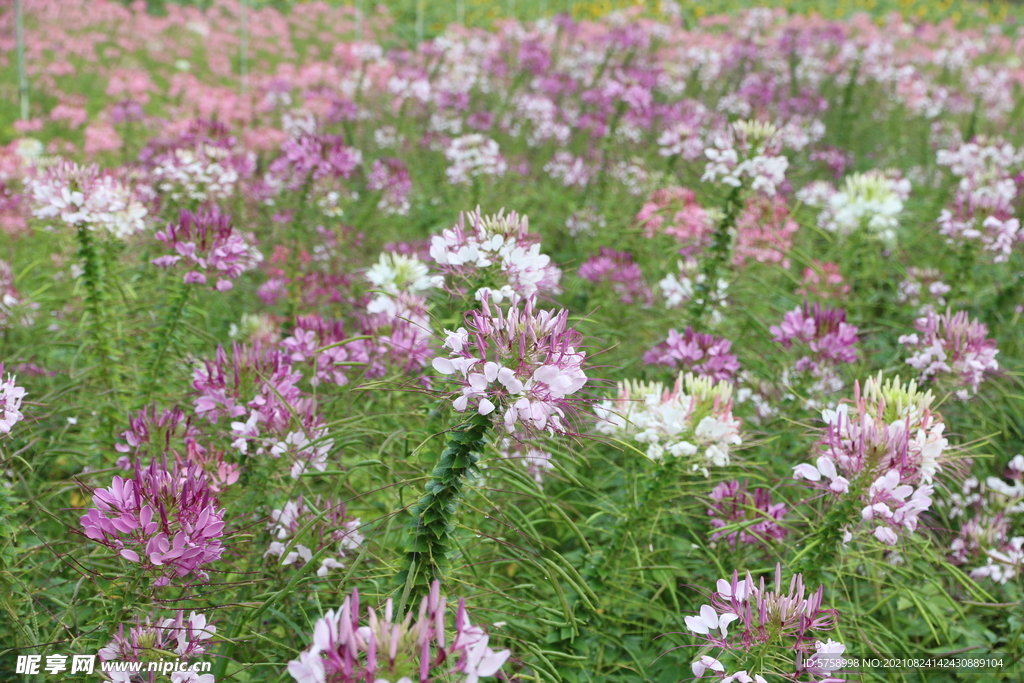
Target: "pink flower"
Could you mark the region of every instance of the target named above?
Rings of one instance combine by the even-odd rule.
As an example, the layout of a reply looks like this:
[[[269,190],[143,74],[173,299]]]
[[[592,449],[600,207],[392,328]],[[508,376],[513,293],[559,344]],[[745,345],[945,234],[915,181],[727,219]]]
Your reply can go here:
[[[696,333],[692,327],[687,327],[682,336],[674,329],[669,330],[668,338],[645,353],[643,357],[644,363],[650,365],[663,365],[686,372],[692,372],[698,375],[708,377],[716,381],[732,381],[740,365],[735,355],[730,353],[731,342],[725,338]]]
[[[958,399],[965,400],[977,392],[982,381],[996,372],[1000,366],[995,358],[998,353],[995,340],[987,337],[987,326],[976,320],[971,321],[966,311],[960,311],[954,314],[948,308],[946,314],[940,315],[929,309],[916,322],[915,327],[921,335],[916,334],[902,335],[898,341],[916,351],[906,362],[918,371],[920,381],[931,381],[954,390]]]
[[[174,254],[162,256],[151,262],[159,267],[168,268],[183,265],[190,270],[183,277],[184,283],[207,284],[207,275],[218,278],[215,287],[219,292],[233,288],[232,280],[238,278],[243,272],[253,269],[263,260],[263,255],[250,243],[253,239],[251,235],[246,236],[234,229],[230,216],[220,212],[217,207],[195,213],[187,210],[182,210],[179,222],[168,224],[164,230],[156,233],[155,238],[173,250]]]

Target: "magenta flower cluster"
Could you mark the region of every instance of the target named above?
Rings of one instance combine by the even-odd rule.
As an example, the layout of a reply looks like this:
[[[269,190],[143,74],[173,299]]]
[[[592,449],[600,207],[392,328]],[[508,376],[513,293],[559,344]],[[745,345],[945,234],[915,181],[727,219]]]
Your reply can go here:
[[[81,517],[81,524],[87,537],[114,550],[123,558],[158,576],[156,585],[168,585],[171,579],[193,575],[198,581],[207,581],[206,567],[220,558],[223,552],[224,510],[217,507],[217,500],[210,488],[205,474],[198,466],[180,467],[176,464],[168,471],[166,463],[154,458],[147,468],[136,460],[134,477],[126,479],[115,475],[109,488],[97,490],[93,496],[94,507]]]
[[[770,327],[769,331],[774,335],[773,341],[788,349],[796,347],[803,355],[796,361],[794,369],[799,372],[809,372],[817,376],[842,364],[855,362],[858,357],[856,346],[858,328],[846,322],[846,310],[804,302],[804,304],[785,314],[781,323]]]
[[[622,303],[649,306],[653,303],[653,293],[645,282],[640,267],[629,253],[602,247],[597,255],[592,256],[580,266],[578,273],[581,278],[597,284],[609,283],[612,290]]]
[[[489,637],[481,627],[471,624],[464,599],[460,599],[456,616],[454,639],[448,641],[446,634],[446,600],[440,596],[440,584],[435,581],[428,596],[424,597],[417,614],[411,611],[403,618],[396,619],[391,599],[387,600],[382,613],[370,608],[363,625],[358,590],[346,597],[340,609],[328,611],[315,625],[311,645],[288,664],[288,672],[297,683],[362,683],[368,681],[389,681],[413,683],[476,683],[479,679],[496,676],[510,655],[510,650],[496,652],[489,647]]]
[[[772,503],[770,492],[764,488],[759,488],[749,491],[745,482],[733,480],[723,482],[715,486],[711,493],[712,504],[707,510],[711,525],[716,531],[711,534],[711,540],[725,537],[731,548],[736,549],[737,543],[766,545],[771,542],[781,540],[785,537],[786,529],[778,523],[786,515],[787,507],[784,503]]]
[[[118,631],[110,642],[98,651],[97,656],[101,662],[152,662],[166,657],[166,653],[174,653],[181,661],[190,661],[206,654],[210,639],[216,635],[216,627],[208,622],[205,614],[193,612],[186,618],[183,610],[178,610],[174,617],[154,620],[148,617],[144,621],[140,620],[125,633],[124,624],[119,625]],[[155,683],[161,673],[148,671],[146,666],[139,674],[126,671],[113,671],[105,673],[107,679],[119,683]],[[191,671],[170,673],[171,683],[214,683],[214,677],[210,674],[199,675]]]
[[[731,351],[731,341],[724,338],[695,332],[692,327],[688,327],[681,335],[674,329],[670,329],[666,340],[658,344],[644,354],[643,359],[644,363],[650,365],[662,365],[677,370],[711,378],[716,381],[732,381],[740,368],[737,358]]]
[[[182,280],[187,284],[207,285],[208,277],[216,278],[215,288],[219,291],[227,291],[233,288],[232,280],[237,279],[243,272],[255,268],[263,259],[261,252],[252,245],[253,238],[242,234],[234,228],[230,217],[216,207],[196,212],[183,210],[177,223],[169,223],[163,231],[157,231],[154,237],[176,253],[156,258],[152,263],[158,267],[171,268],[181,264],[189,269]]]

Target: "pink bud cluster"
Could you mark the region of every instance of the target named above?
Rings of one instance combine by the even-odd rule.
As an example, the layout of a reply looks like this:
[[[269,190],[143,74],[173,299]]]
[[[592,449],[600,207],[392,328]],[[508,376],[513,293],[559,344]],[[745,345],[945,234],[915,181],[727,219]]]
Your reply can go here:
[[[114,550],[123,558],[159,576],[156,585],[169,585],[171,578],[193,575],[200,581],[208,581],[204,567],[218,560],[224,551],[221,540],[224,530],[224,509],[217,509],[217,500],[210,488],[206,475],[197,465],[182,467],[176,464],[168,471],[165,461],[154,458],[146,469],[136,460],[133,477],[126,479],[115,475],[110,488],[97,490],[93,496],[94,507],[81,517],[81,524],[87,537]]]
[[[527,299],[539,293],[558,294],[561,271],[548,256],[540,253],[539,237],[529,232],[528,218],[513,211],[506,215],[503,210],[493,216],[483,216],[478,207],[475,212],[460,215],[458,224],[431,238],[430,255],[452,287],[468,286],[477,300],[487,296],[492,303],[499,303],[516,295]]]
[[[218,291],[227,291],[233,288],[232,280],[237,278],[244,272],[254,268],[264,259],[261,253],[252,243],[254,237],[244,235],[234,228],[230,216],[214,208],[195,212],[183,210],[177,223],[169,223],[164,230],[156,232],[155,238],[173,250],[176,254],[162,256],[151,262],[158,267],[169,268],[182,264],[189,269],[182,280],[187,284],[207,285],[207,276],[218,278],[215,287]]]
[[[669,187],[653,191],[635,218],[636,223],[642,227],[645,235],[649,238],[661,232],[672,237],[681,245],[680,253],[687,256],[703,251],[710,243],[714,230],[714,221],[696,200],[696,195],[692,190],[682,187]]]
[[[400,621],[396,621],[392,601],[388,599],[381,613],[369,607],[365,625],[361,625],[360,602],[358,590],[347,596],[339,610],[329,610],[315,625],[311,645],[288,664],[288,673],[299,683],[362,683],[366,681],[400,683],[476,683],[479,679],[496,676],[510,655],[510,650],[496,652],[489,647],[489,637],[483,629],[470,623],[464,599],[460,599],[456,618],[454,638],[449,642],[446,636],[446,602],[440,595],[440,584],[435,581],[429,595],[423,598],[418,614],[411,611]]]
[[[918,333],[899,336],[899,342],[915,353],[905,362],[918,371],[920,382],[934,382],[937,386],[953,390],[958,399],[965,400],[976,393],[982,381],[996,373],[1000,367],[995,357],[999,352],[995,340],[987,337],[988,331],[987,326],[979,321],[970,319],[967,311],[953,313],[947,308],[947,313],[940,315],[929,309],[914,323]]]
[[[124,624],[120,625],[117,633],[109,643],[98,651],[97,655],[101,662],[151,662],[164,657],[165,653],[172,652],[181,660],[186,661],[200,657],[207,652],[208,642],[216,633],[216,626],[207,623],[206,615],[192,611],[186,619],[183,611],[179,610],[174,617],[154,621],[147,617],[144,623],[140,620],[125,633]],[[154,683],[161,674],[157,672],[148,672],[143,666],[141,678],[139,672],[119,671],[104,672],[105,679],[119,683]],[[199,675],[193,671],[170,672],[171,683],[214,683],[214,677],[210,674]]]
[[[597,284],[609,283],[613,292],[617,295],[622,303],[649,306],[653,303],[653,294],[645,282],[639,265],[628,252],[621,252],[602,247],[597,255],[591,256],[578,270],[579,277]]]
[[[865,382],[863,396],[856,384],[854,402],[840,404],[836,410],[826,409],[821,413],[825,424],[819,444],[819,456],[814,465],[804,463],[794,467],[794,477],[816,483],[834,497],[855,496],[861,505],[860,519],[878,540],[888,545],[896,545],[899,532],[913,532],[917,527],[920,514],[931,508],[933,491],[932,481],[947,459],[948,440],[942,435],[945,427],[940,416],[930,411],[931,394],[918,392],[915,384],[901,385],[898,378],[883,385],[881,377]],[[852,519],[847,522],[846,541],[852,538],[857,521]]]
[[[785,537],[786,529],[778,523],[785,515],[787,509],[785,503],[772,503],[770,492],[763,487],[748,491],[745,481],[732,480],[718,484],[711,492],[712,505],[707,511],[712,528],[722,530],[711,533],[711,540],[726,538],[731,548],[736,549],[737,543],[766,545],[772,541],[780,541]]]
[[[573,414],[583,399],[574,396],[588,380],[582,368],[586,353],[577,349],[582,337],[568,322],[568,311],[551,312],[537,309],[534,299],[522,300],[514,295],[507,313],[483,298],[480,309],[466,314],[467,329],[463,327],[454,332],[447,330],[444,346],[449,355],[433,358],[432,365],[435,370],[444,375],[453,376],[464,385],[452,404],[458,413],[474,407],[481,416],[497,412],[511,434],[518,424],[528,433],[544,430],[554,433],[563,433],[569,428],[564,421],[567,414]]]
[[[783,268],[788,269],[790,265],[788,254],[791,247],[793,238],[799,227],[798,223],[791,218],[785,201],[778,197],[767,197],[757,193],[749,198],[736,223],[737,236],[733,257],[733,265],[742,266],[750,259],[757,262],[778,264]]]
[[[740,365],[735,354],[731,353],[731,341],[724,338],[695,332],[692,327],[688,327],[681,335],[674,329],[670,329],[666,340],[658,344],[644,354],[643,359],[644,363],[650,365],[662,365],[685,372],[689,372],[718,381],[725,380],[732,381],[739,370]]]
[[[318,496],[311,505],[301,495],[295,500],[288,501],[283,507],[271,511],[269,529],[274,539],[263,555],[281,557],[280,565],[299,567],[310,561],[326,546],[337,544],[335,550],[329,552],[322,560],[316,574],[323,578],[332,569],[343,568],[345,558],[365,543],[365,538],[360,532],[361,520],[347,515],[345,503],[331,499],[321,500]],[[312,523],[300,538],[299,532]]]
[[[824,585],[809,593],[800,573],[792,576],[786,593],[783,587],[781,563],[776,565],[774,586],[766,584],[763,576],[756,584],[748,571],[743,579],[737,570],[730,580],[719,580],[708,604],[702,606],[697,615],[683,618],[687,629],[711,647],[720,648],[741,660],[765,652],[767,647],[795,654],[798,664],[806,654],[810,659],[800,672],[825,677],[831,671],[816,662],[814,654],[842,654],[843,646],[830,640],[827,645],[815,640],[820,632],[835,629],[839,612],[823,607]],[[691,668],[698,678],[709,671],[729,681],[766,681],[762,674],[781,673],[767,670],[756,673],[746,670],[730,676],[725,675],[724,665],[715,658],[705,656],[694,661]]]

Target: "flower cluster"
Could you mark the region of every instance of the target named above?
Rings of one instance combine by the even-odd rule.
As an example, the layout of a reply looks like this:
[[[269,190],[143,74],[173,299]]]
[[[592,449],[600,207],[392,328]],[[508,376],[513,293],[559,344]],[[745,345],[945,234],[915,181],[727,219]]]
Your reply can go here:
[[[850,286],[845,283],[837,263],[814,261],[813,266],[806,267],[802,274],[802,287],[796,290],[797,294],[809,299],[814,298],[825,299],[846,297],[850,290]]]
[[[597,429],[599,433],[616,437],[628,437],[646,446],[646,456],[652,460],[660,461],[667,455],[677,458],[688,457],[692,463],[691,469],[707,475],[709,466],[722,467],[729,464],[731,447],[743,444],[740,434],[741,420],[732,416],[732,386],[727,380],[714,383],[709,379],[681,373],[672,388],[667,390],[663,384],[634,381],[619,382],[617,397],[594,407],[598,420]]]
[[[970,576],[975,579],[988,578],[998,583],[1005,584],[1024,571],[1024,535],[1020,526],[1024,518],[1024,455],[1017,455],[1009,463],[1007,469],[1011,482],[997,477],[989,477],[983,482],[972,476],[964,481],[959,492],[951,494],[945,506],[949,517],[962,519],[958,535],[951,543],[951,560],[961,565],[983,563],[970,570]]]
[[[474,213],[460,215],[459,223],[431,239],[430,254],[443,274],[469,286],[477,300],[487,297],[495,304],[516,295],[527,298],[539,293],[558,293],[561,270],[551,262],[550,257],[540,253],[539,237],[529,232],[528,218],[513,211],[506,215],[503,210],[492,216],[483,216],[478,208]]]
[[[346,146],[340,136],[304,132],[285,141],[281,148],[282,154],[269,165],[265,181],[272,190],[299,190],[305,183],[350,178],[362,162],[362,154],[360,150]]]
[[[691,258],[684,261],[678,261],[678,274],[669,273],[657,283],[668,308],[676,308],[692,300],[699,304],[703,304],[704,300],[700,298],[694,299],[699,285],[703,285],[707,280],[707,275],[702,271],[699,261]],[[727,306],[728,281],[724,278],[717,278],[715,285],[708,293],[709,304],[712,308],[711,323],[716,324],[722,320],[722,309]]]
[[[741,367],[734,353],[730,353],[731,341],[722,337],[694,332],[693,327],[687,327],[683,334],[679,334],[675,329],[670,329],[666,340],[658,344],[644,354],[643,359],[645,364],[660,365],[710,378],[716,381],[732,381]]]
[[[496,445],[497,452],[505,459],[518,461],[539,486],[543,484],[545,472],[554,469],[551,453],[538,447],[531,442],[527,442],[511,437],[503,437]]]
[[[412,184],[407,166],[402,160],[394,158],[383,158],[374,161],[367,179],[367,188],[372,191],[379,191],[382,195],[376,207],[387,215],[407,216],[410,209],[409,195],[412,189]]]
[[[777,128],[769,123],[757,121],[737,121],[722,132],[713,136],[713,146],[704,150],[708,160],[701,181],[718,181],[731,187],[738,188],[749,182],[750,189],[771,197],[775,196],[778,186],[785,182],[785,174],[789,164],[788,159],[780,154],[783,140]]]
[[[73,162],[62,161],[52,165],[28,180],[26,189],[33,197],[33,216],[42,219],[58,218],[67,225],[92,231],[99,229],[105,231],[116,238],[122,239],[142,231],[147,210],[134,196],[130,188],[112,175],[102,172],[97,165],[81,166]]]
[[[216,626],[207,623],[206,615],[192,611],[186,619],[183,611],[179,610],[174,617],[154,621],[147,617],[144,623],[140,620],[125,633],[123,623],[119,627],[118,632],[109,643],[98,651],[97,655],[101,662],[152,662],[165,657],[167,652],[173,652],[181,662],[191,660],[206,654],[208,642],[216,633]],[[136,683],[143,681],[154,683],[159,674],[155,672],[146,672],[149,676],[141,676],[138,672],[110,670],[102,672],[106,679],[118,683]],[[214,677],[210,674],[200,675],[193,671],[170,672],[171,683],[214,683]]]
[[[918,333],[899,336],[899,343],[904,344],[915,353],[905,362],[919,372],[919,381],[932,382],[954,391],[957,398],[964,401],[976,393],[983,379],[995,373],[1000,367],[995,357],[998,353],[995,340],[988,338],[987,326],[976,320],[971,321],[966,311],[960,311],[954,314],[948,308],[945,314],[940,315],[929,309],[914,323]]]
[[[841,403],[836,410],[825,409],[821,414],[825,424],[819,444],[819,456],[814,465],[802,464],[794,467],[794,477],[818,483],[834,498],[850,497],[861,508],[860,517],[878,540],[888,545],[895,545],[900,531],[913,532],[917,527],[919,515],[931,507],[933,490],[932,481],[947,458],[948,441],[943,435],[945,427],[940,415],[931,412],[932,393],[919,391],[915,383],[901,384],[898,377],[884,383],[880,374],[877,379],[866,380],[862,394],[857,386],[854,403]],[[855,519],[847,519],[844,539],[851,540]]]
[[[219,291],[227,291],[233,288],[232,280],[238,278],[243,272],[255,268],[263,259],[261,252],[251,244],[253,238],[242,234],[234,228],[230,216],[215,208],[194,212],[182,209],[178,223],[169,223],[164,230],[156,232],[155,238],[173,250],[176,254],[161,256],[151,262],[158,267],[171,268],[183,262],[189,269],[182,280],[188,284],[207,285],[207,275],[217,278],[215,288]]]
[[[796,197],[810,206],[821,208],[817,223],[824,229],[844,237],[860,232],[890,248],[895,246],[900,215],[911,188],[908,180],[891,171],[870,171],[866,173],[856,173],[847,177],[842,188],[837,189],[825,181],[817,181],[799,191]]]
[[[137,459],[133,478],[125,479],[115,474],[110,488],[97,490],[93,496],[94,507],[81,517],[81,524],[87,537],[114,550],[123,558],[159,575],[156,585],[168,585],[172,577],[184,577],[191,574],[201,581],[209,580],[203,567],[220,558],[224,550],[221,539],[224,531],[223,509],[217,509],[217,502],[204,472],[197,466],[181,467],[175,463],[171,470],[166,469],[166,464],[155,457],[145,469]]]
[[[653,301],[653,294],[644,281],[641,269],[628,252],[620,252],[603,246],[597,255],[590,257],[578,270],[579,277],[594,283],[610,283],[613,291],[623,304],[638,304],[649,306]]]
[[[528,433],[546,430],[555,434],[567,431],[565,416],[576,412],[576,405],[583,400],[574,395],[584,386],[588,379],[582,368],[586,353],[577,349],[582,337],[568,323],[568,311],[553,312],[535,309],[535,300],[514,297],[507,313],[491,304],[485,296],[480,309],[468,313],[465,320],[469,329],[461,327],[456,331],[445,330],[446,338],[443,347],[449,351],[448,357],[438,356],[432,360],[433,369],[444,375],[453,375],[464,384],[453,405],[458,413],[474,407],[480,415],[500,414],[510,434],[518,424]]]
[[[946,306],[946,301],[943,297],[951,291],[951,287],[942,281],[942,274],[938,269],[910,267],[907,271],[907,277],[898,285],[897,300],[902,303],[907,303],[919,310],[921,314],[925,314],[927,310],[934,310],[932,302],[939,306]]]
[[[0,414],[0,434],[9,435],[14,425],[23,420],[24,416],[21,412],[21,406],[23,398],[27,393],[25,389],[16,384],[16,376],[8,374],[6,380],[3,379],[4,363],[0,361],[0,406],[2,406],[2,414]]]
[[[763,576],[756,584],[749,572],[741,579],[738,571],[734,572],[731,580],[719,580],[708,604],[702,606],[697,615],[684,617],[686,628],[710,646],[722,649],[740,659],[767,648],[794,653],[800,673],[826,677],[835,667],[829,668],[818,661],[816,655],[844,653],[845,647],[830,640],[823,644],[816,634],[835,628],[838,618],[838,611],[823,607],[824,585],[809,593],[800,573],[791,577],[788,590],[784,593],[781,564],[776,565],[774,586],[766,584]],[[726,680],[739,682],[766,681],[762,674],[780,673],[766,670],[755,674],[745,670],[726,677],[724,665],[715,658],[705,656],[693,661],[692,670],[698,678],[709,670]]]
[[[725,537],[731,547],[735,550],[738,542],[746,544],[766,544],[771,540],[781,540],[785,535],[785,528],[778,523],[784,516],[787,510],[785,503],[771,503],[770,491],[761,487],[749,492],[745,483],[735,480],[719,483],[711,492],[712,505],[707,511],[710,518],[711,527],[721,530],[712,533],[711,540]]]
[[[750,197],[737,220],[736,227],[737,232],[735,248],[733,254],[733,265],[742,266],[748,259],[761,263],[775,263],[788,270],[790,264],[788,254],[792,244],[792,240],[799,227],[796,221],[791,218],[785,201],[778,197],[768,197],[758,194]]]
[[[337,544],[335,549],[322,559],[317,575],[324,578],[331,569],[343,568],[346,557],[365,543],[365,537],[360,533],[361,519],[347,516],[345,504],[329,499],[323,501],[318,497],[311,505],[300,495],[296,500],[289,501],[281,508],[273,508],[270,517],[269,529],[275,540],[271,542],[264,555],[282,557],[281,566],[301,566],[308,562],[326,546]],[[300,544],[298,533],[311,522],[311,527],[307,529]]]
[[[798,353],[804,353],[796,362],[793,369],[798,372],[808,372],[820,378],[841,364],[856,362],[858,357],[856,348],[858,328],[846,322],[845,309],[825,307],[818,303],[812,305],[805,301],[804,305],[784,314],[781,324],[770,326],[769,331],[774,335],[773,341],[788,349],[798,346]]]
[[[1001,140],[980,138],[960,144],[958,148],[938,150],[936,162],[949,167],[954,176],[959,177],[953,203],[942,211],[938,221],[940,234],[946,236],[949,243],[961,245],[977,241],[991,255],[993,262],[1006,262],[1015,244],[1021,240],[1022,233],[1019,219],[1013,216],[1013,203],[1017,196],[1021,168],[1024,164],[1024,152]]]
[[[502,176],[508,171],[508,165],[501,153],[497,142],[479,133],[453,138],[445,150],[445,156],[449,163],[446,173],[451,184],[462,185],[469,184],[473,178],[484,176]]]
[[[662,233],[673,237],[680,245],[680,253],[686,256],[697,254],[704,250],[710,243],[714,231],[715,223],[714,218],[697,202],[695,193],[690,189],[682,187],[669,187],[653,191],[635,218],[636,223],[643,228],[644,234],[649,238]]]
[[[395,619],[394,610],[390,597],[381,613],[369,608],[365,626],[361,625],[360,603],[358,590],[347,596],[338,611],[330,610],[315,624],[311,646],[288,664],[288,673],[299,683],[356,683],[367,680],[377,683],[425,683],[447,681],[462,683],[475,683],[478,679],[495,676],[511,654],[509,650],[497,652],[489,648],[489,637],[483,629],[470,623],[464,599],[460,599],[456,619],[454,638],[449,643],[445,631],[445,600],[440,597],[440,583],[434,582],[429,595],[423,598],[418,614],[411,611],[400,621]]]
[[[152,161],[152,181],[156,189],[174,202],[203,202],[227,199],[233,194],[242,174],[248,174],[255,166],[255,156],[252,152],[235,154],[231,148],[232,138],[228,138],[227,145],[200,141],[192,147],[176,146],[154,157]]]

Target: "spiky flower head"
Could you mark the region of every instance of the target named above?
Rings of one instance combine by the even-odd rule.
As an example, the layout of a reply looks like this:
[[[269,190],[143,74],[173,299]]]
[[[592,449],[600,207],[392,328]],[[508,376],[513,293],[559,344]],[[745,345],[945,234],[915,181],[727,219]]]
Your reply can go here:
[[[460,215],[459,222],[452,228],[431,238],[430,255],[438,265],[440,272],[449,279],[449,285],[454,288],[467,288],[478,300],[488,296],[492,303],[499,303],[516,295],[527,299],[543,292],[557,294],[561,271],[548,256],[540,253],[539,237],[529,232],[529,219],[514,212],[505,214],[503,209],[496,215],[484,216],[478,207],[475,212]]]
[[[340,609],[328,611],[315,625],[310,647],[288,664],[288,672],[298,683],[362,683],[366,681],[398,683],[449,683],[474,683],[480,679],[496,675],[510,655],[510,651],[495,652],[489,646],[489,637],[483,629],[470,623],[464,600],[460,600],[456,618],[454,638],[449,642],[446,635],[446,600],[440,596],[440,585],[435,580],[429,594],[423,598],[418,613],[411,611],[400,622],[396,617],[390,597],[381,612],[369,608],[363,626],[358,590],[346,597]]]
[[[143,220],[147,214],[147,209],[135,197],[131,189],[111,174],[103,171],[96,165],[82,166],[70,161],[60,161],[44,169],[28,180],[26,188],[34,200],[33,215],[41,219],[58,218],[71,227],[105,231],[117,239],[122,239],[142,231],[145,227]]]
[[[697,615],[684,617],[684,621],[688,630],[710,646],[720,648],[742,660],[764,652],[767,646],[776,651],[793,652],[799,662],[803,656],[821,652],[818,633],[835,629],[839,612],[823,607],[824,585],[811,592],[806,588],[801,574],[792,575],[786,591],[783,584],[781,563],[776,565],[774,585],[765,583],[764,576],[756,583],[748,571],[743,578],[737,570],[730,579],[719,580],[708,604],[702,606]],[[704,666],[698,676],[705,670],[717,668],[710,662],[703,662]],[[719,668],[724,674],[724,667],[716,660],[712,660]],[[765,666],[765,660],[759,656],[758,666]],[[761,674],[780,673],[764,669]],[[744,680],[756,680],[747,673]]]
[[[732,416],[732,384],[727,381],[715,382],[710,378],[681,373],[670,390],[660,383],[631,380],[618,383],[618,397],[603,402],[594,408],[598,418],[597,431],[603,434],[620,438],[627,437],[646,447],[645,453],[650,460],[661,461],[668,455],[677,458],[687,458],[693,471],[701,471],[707,476],[709,466],[721,467],[729,463],[731,447],[743,443],[740,434],[741,420]]]
[[[233,288],[232,280],[236,279],[244,272],[255,268],[263,259],[262,253],[253,245],[254,239],[252,235],[245,235],[234,228],[230,216],[214,208],[195,212],[183,210],[177,223],[169,223],[164,230],[156,233],[155,238],[174,251],[174,255],[166,255],[153,260],[154,265],[164,268],[171,268],[183,263],[188,270],[183,279],[184,283],[206,285],[208,276],[217,278],[215,288],[219,291],[226,291]]]
[[[564,433],[568,428],[564,418],[576,413],[583,400],[575,395],[588,380],[582,368],[586,353],[577,349],[582,337],[569,323],[567,309],[556,312],[535,309],[536,301],[513,296],[507,312],[483,299],[480,309],[466,314],[467,329],[461,326],[457,331],[446,330],[444,346],[449,355],[433,358],[432,367],[442,374],[452,376],[463,384],[458,397],[453,400],[455,411],[462,412],[474,407],[480,415],[500,414],[510,434],[518,424],[529,433],[544,430],[554,433]]]
[[[109,488],[97,490],[93,496],[94,507],[81,517],[81,524],[87,537],[114,550],[124,559],[138,564],[158,577],[157,585],[167,585],[173,577],[195,576],[200,581],[208,580],[204,567],[219,559],[224,550],[221,539],[224,531],[223,509],[219,509],[205,473],[197,466],[181,467],[175,463],[169,471],[165,460],[154,458],[147,468],[136,460],[133,478],[126,479],[116,475]]]
[[[929,309],[915,323],[919,334],[902,335],[898,341],[916,352],[905,362],[919,371],[919,379],[953,391],[958,399],[965,400],[976,393],[982,381],[999,371],[999,364],[995,357],[999,353],[994,339],[988,338],[988,330],[986,325],[977,320],[971,320],[967,311],[952,312],[947,308],[947,313],[940,315]]]

